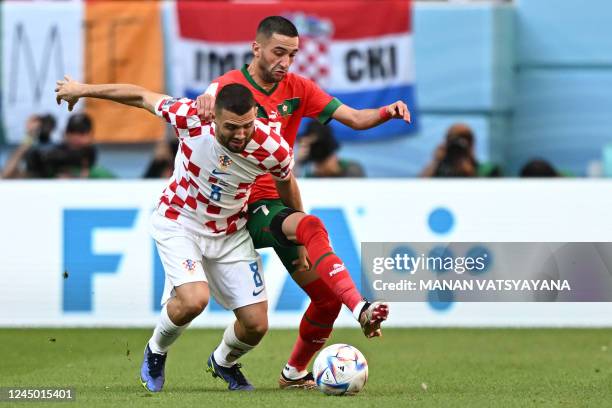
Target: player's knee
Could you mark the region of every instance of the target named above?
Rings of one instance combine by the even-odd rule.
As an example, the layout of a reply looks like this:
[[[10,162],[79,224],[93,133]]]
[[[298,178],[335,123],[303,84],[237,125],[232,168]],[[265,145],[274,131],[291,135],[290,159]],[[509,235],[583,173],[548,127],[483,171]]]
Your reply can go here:
[[[179,313],[185,318],[192,319],[198,316],[206,307],[209,301],[209,293],[208,286],[203,282],[194,282],[182,285],[176,288],[176,304],[180,311]]]
[[[313,231],[317,231],[321,230],[326,231],[323,222],[317,217],[313,215],[306,215],[306,216],[302,218],[299,224],[299,228],[302,228],[306,230]]]
[[[295,230],[296,226],[299,221],[291,220],[295,217],[299,218],[304,215],[302,212],[291,208],[285,208],[274,216],[270,222],[269,228],[270,232],[275,238],[281,247],[290,247],[295,245],[294,241],[295,239]]]
[[[188,316],[194,318],[201,314],[206,307],[208,303],[208,298],[204,296],[192,296],[186,299],[183,299],[182,305],[183,313]]]
[[[268,330],[268,323],[267,319],[260,319],[258,320],[250,321],[243,324],[245,329],[250,335],[259,337],[260,338],[264,337]]]

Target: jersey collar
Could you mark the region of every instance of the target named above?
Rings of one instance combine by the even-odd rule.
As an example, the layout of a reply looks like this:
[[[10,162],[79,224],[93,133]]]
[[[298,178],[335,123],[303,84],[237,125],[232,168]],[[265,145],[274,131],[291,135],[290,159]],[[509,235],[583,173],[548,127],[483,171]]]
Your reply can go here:
[[[279,83],[275,83],[273,87],[268,91],[263,88],[259,85],[256,82],[252,77],[248,71],[248,65],[245,64],[241,70],[242,73],[250,84],[256,89],[266,95],[269,96],[277,89]]]

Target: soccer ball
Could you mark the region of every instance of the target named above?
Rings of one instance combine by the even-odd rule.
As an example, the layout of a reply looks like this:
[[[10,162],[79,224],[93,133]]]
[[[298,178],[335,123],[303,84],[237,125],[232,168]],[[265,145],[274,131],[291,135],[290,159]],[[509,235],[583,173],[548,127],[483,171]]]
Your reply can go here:
[[[368,377],[368,367],[366,359],[360,351],[351,345],[343,344],[334,344],[323,349],[318,355],[314,362],[313,368],[313,372],[317,386],[324,394],[333,395],[356,394],[364,387]]]

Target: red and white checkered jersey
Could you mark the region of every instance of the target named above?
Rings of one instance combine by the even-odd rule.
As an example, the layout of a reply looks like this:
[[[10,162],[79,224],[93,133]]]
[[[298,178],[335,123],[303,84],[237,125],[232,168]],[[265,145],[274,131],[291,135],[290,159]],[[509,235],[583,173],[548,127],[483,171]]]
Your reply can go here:
[[[215,96],[226,85],[232,83],[239,83],[249,88],[258,104],[257,118],[268,124],[278,133],[293,147],[302,117],[314,118],[322,123],[327,123],[338,108],[342,103],[325,92],[312,81],[295,74],[289,73],[271,89],[267,91],[259,86],[248,72],[246,64],[241,70],[232,70],[213,81],[205,92]],[[274,182],[270,177],[265,176],[257,180],[250,198],[251,203],[261,200],[279,198]]]
[[[172,125],[179,139],[179,149],[176,156],[174,173],[162,194],[158,207],[158,212],[168,218],[178,222],[197,233],[206,236],[217,236],[221,234],[231,234],[244,227],[247,220],[247,204],[252,185],[257,177],[269,173],[275,178],[281,180],[289,177],[294,163],[292,150],[288,143],[264,123],[256,120],[252,139],[247,144],[243,152],[235,154],[216,141],[214,125],[209,122],[202,122],[197,114],[195,102],[187,98],[177,99],[167,97],[160,100],[155,107],[155,112]]]

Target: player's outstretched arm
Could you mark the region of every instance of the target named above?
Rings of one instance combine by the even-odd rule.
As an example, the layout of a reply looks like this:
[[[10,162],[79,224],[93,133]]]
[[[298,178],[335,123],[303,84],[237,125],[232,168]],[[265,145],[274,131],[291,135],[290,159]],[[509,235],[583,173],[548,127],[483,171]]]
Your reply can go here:
[[[151,91],[136,85],[126,84],[102,84],[98,85],[79,83],[66,75],[63,80],[57,80],[55,89],[58,106],[64,99],[68,104],[68,110],[71,111],[80,98],[87,97],[92,98],[105,99],[131,106],[133,106],[147,110],[152,113],[155,113],[155,103],[168,96]]]
[[[385,122],[390,119],[401,119],[408,123],[411,121],[410,112],[406,104],[400,100],[394,103],[377,109],[365,109],[357,110],[343,104],[333,113],[332,117],[345,125],[357,130],[362,130],[371,128]]]

